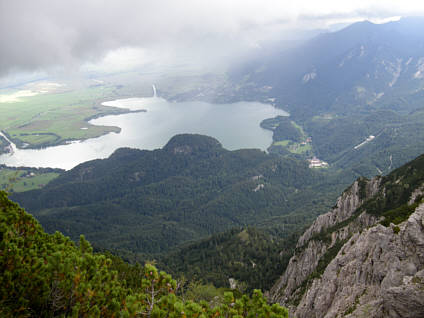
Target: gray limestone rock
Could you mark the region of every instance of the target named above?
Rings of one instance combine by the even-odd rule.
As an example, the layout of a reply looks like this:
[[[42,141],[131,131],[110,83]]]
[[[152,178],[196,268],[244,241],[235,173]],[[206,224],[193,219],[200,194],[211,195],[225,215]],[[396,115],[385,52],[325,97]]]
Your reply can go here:
[[[347,317],[373,317],[378,318],[389,317],[394,318],[409,317],[419,318],[424,316],[424,229],[423,225],[424,215],[424,204],[421,204],[409,218],[409,219],[401,224],[399,233],[394,232],[393,227],[386,227],[378,225],[355,235],[345,244],[338,254],[328,266],[320,279],[315,279],[312,285],[305,294],[295,312],[296,318],[317,317],[334,318],[340,315]]]
[[[337,203],[331,211],[318,217],[299,239],[297,245],[298,252],[291,258],[288,267],[283,275],[272,288],[269,295],[272,301],[281,303],[288,306],[300,291],[298,290],[302,283],[313,273],[317,266],[320,259],[324,256],[328,249],[334,246],[338,241],[347,239],[352,233],[365,227],[374,224],[376,220],[374,217],[365,214],[361,214],[353,223],[339,229],[331,234],[330,240],[326,242],[314,238],[319,234],[350,218],[358,208],[362,204],[364,200],[373,196],[377,193],[379,188],[380,178],[377,177],[365,183],[365,197],[361,199],[361,191],[359,182],[357,181],[338,198]]]
[[[365,197],[361,198],[359,182],[355,182],[339,199],[333,210],[319,217],[298,241],[297,251],[290,261],[286,271],[273,287],[269,295],[271,300],[289,307],[292,315],[297,318],[315,318],[358,317],[381,318],[385,317],[396,318],[405,317],[424,318],[424,204],[419,205],[414,212],[407,220],[397,226],[392,225],[388,227],[378,224],[378,218],[356,209],[367,199],[384,190],[379,188],[381,178],[375,178],[366,183]],[[330,252],[334,252],[322,271],[318,271],[320,263]],[[413,195],[418,195],[416,190]]]

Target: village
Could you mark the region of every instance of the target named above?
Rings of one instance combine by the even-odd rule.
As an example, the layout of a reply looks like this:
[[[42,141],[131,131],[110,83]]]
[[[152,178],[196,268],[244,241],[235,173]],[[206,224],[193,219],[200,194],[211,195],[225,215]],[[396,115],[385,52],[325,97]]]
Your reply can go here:
[[[309,164],[309,168],[325,168],[329,166],[330,165],[326,162],[321,160],[314,156],[312,159],[308,159]]]

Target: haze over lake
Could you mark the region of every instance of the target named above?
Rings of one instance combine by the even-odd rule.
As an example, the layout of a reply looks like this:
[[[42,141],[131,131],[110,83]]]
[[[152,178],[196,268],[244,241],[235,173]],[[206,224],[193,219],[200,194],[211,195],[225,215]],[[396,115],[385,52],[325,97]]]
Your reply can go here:
[[[94,159],[107,157],[120,147],[128,147],[151,150],[163,147],[173,135],[184,133],[196,133],[208,135],[216,138],[222,143],[224,147],[231,150],[243,148],[259,148],[265,151],[272,141],[272,132],[262,129],[259,125],[263,119],[288,114],[282,110],[277,109],[270,105],[257,102],[241,102],[230,104],[214,104],[202,102],[187,102],[175,103],[157,97],[137,98],[123,99],[106,102],[103,105],[128,108],[132,110],[147,110],[142,112],[119,115],[107,116],[90,121],[91,124],[117,126],[123,129],[119,134],[113,133],[79,142],[37,150],[31,149],[15,149],[14,154],[0,155],[0,163],[12,166],[51,167],[69,169],[83,162]]]

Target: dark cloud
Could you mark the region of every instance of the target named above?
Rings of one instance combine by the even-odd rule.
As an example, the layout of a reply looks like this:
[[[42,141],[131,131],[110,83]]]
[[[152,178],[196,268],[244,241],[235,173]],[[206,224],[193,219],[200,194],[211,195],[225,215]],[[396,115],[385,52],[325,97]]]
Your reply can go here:
[[[254,23],[250,21],[239,21],[224,7],[216,6],[208,7],[204,1],[187,0],[182,2],[157,0],[158,1],[121,0],[119,1],[91,0],[53,1],[44,0],[28,1],[16,0],[10,1],[0,0],[0,57],[0,74],[20,69],[35,70],[53,65],[61,65],[67,67],[77,65],[82,61],[97,61],[109,50],[131,46],[159,50],[177,50],[183,48],[188,48],[193,51],[203,51],[203,47],[211,48],[213,42],[222,45],[221,49],[228,49],[232,44],[236,44],[235,39],[241,40],[240,29]]]
[[[314,8],[308,9],[297,8],[291,1],[279,0],[266,0],[262,1],[250,0],[216,0],[212,1],[202,0],[121,0],[117,1],[107,0],[0,0],[0,76],[19,70],[32,71],[43,70],[56,66],[67,68],[78,68],[81,63],[88,61],[95,62],[101,60],[108,51],[124,47],[138,47],[148,50],[153,54],[166,52],[170,54],[193,56],[193,60],[210,62],[211,59],[224,59],[235,53],[254,46],[273,32],[281,32],[285,27],[291,31],[302,24],[320,27],[319,23],[327,19],[342,18],[369,14],[370,6],[354,12],[333,13],[331,5],[327,3],[328,9],[312,15]],[[309,8],[307,0],[301,1],[304,8]],[[389,13],[379,9],[378,14],[384,15]]]

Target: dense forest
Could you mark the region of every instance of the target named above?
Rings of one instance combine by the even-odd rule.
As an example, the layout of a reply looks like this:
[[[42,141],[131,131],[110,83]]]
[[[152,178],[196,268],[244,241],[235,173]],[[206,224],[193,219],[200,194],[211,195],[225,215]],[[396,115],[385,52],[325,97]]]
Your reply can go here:
[[[268,290],[285,269],[294,249],[298,235],[294,234],[287,236],[288,231],[264,229],[258,229],[251,227],[245,228],[235,228],[226,232],[216,234],[196,242],[184,244],[175,251],[169,253],[159,258],[158,266],[164,268],[175,276],[182,275],[192,281],[198,281],[204,283],[211,282],[218,287],[225,287],[230,285],[229,278],[235,279],[234,283],[243,290],[250,291],[255,288]]]
[[[304,161],[279,156],[252,149],[232,151],[225,150],[214,138],[197,135],[177,135],[162,149],[148,151],[120,148],[108,159],[87,162],[61,174],[42,189],[12,194],[12,198],[21,204],[40,221],[46,231],[52,233],[58,230],[77,242],[83,233],[97,251],[109,250],[132,263],[156,259],[159,267],[179,277],[183,274],[188,278],[220,287],[229,287],[228,277],[232,277],[249,291],[255,288],[268,289],[284,267],[296,238],[315,217],[333,205],[337,196],[355,177],[350,171],[345,173],[310,170]],[[243,242],[239,241],[239,233],[245,230],[249,239]],[[265,258],[265,250],[273,254]],[[197,263],[193,268],[189,266],[190,262]]]
[[[288,317],[288,311],[276,304],[268,305],[259,290],[254,290],[251,298],[236,291],[226,291],[211,300],[204,297],[202,293],[207,287],[198,286],[184,293],[180,282],[175,281],[172,277],[164,272],[160,272],[151,264],[131,266],[118,258],[100,254],[94,254],[91,245],[81,236],[78,246],[60,233],[48,234],[43,231],[39,223],[16,204],[8,199],[6,193],[0,191],[0,316],[5,317],[67,317],[196,317]]]
[[[335,167],[343,169],[350,169],[361,175],[369,177],[379,174],[385,174],[420,155],[424,146],[424,131],[422,123],[424,119],[424,109],[421,108],[409,114],[402,114],[389,110],[380,110],[363,114],[347,116],[339,116],[335,118],[315,118],[305,124],[306,129],[313,137],[313,145],[315,153],[321,158],[327,161]],[[375,137],[372,141],[362,144],[371,134]]]
[[[357,177],[357,173],[349,169],[341,170],[334,168],[323,170],[309,169],[304,161],[251,149],[232,151],[225,150],[214,138],[198,135],[177,135],[162,149],[148,151],[120,148],[108,159],[87,162],[63,173],[42,189],[13,194],[13,198],[34,214],[48,232],[53,233],[59,230],[76,242],[83,233],[97,250],[110,250],[131,263],[156,259],[159,266],[178,277],[184,274],[187,278],[219,287],[229,287],[228,277],[232,277],[249,291],[255,288],[269,289],[273,281],[283,271],[296,239],[305,227],[319,214],[327,211],[335,202],[337,195]],[[390,114],[382,113],[381,118],[397,118]]]
[[[74,240],[82,233],[97,247],[115,250],[121,253],[157,253],[166,252],[181,243],[233,228],[253,224],[262,226],[267,223],[275,225],[277,219],[282,220],[281,224],[288,230],[297,230],[333,204],[337,195],[351,180],[351,176],[339,180],[324,177],[323,172],[309,170],[305,162],[267,154],[255,149],[231,151],[226,150],[213,138],[197,135],[179,135],[172,138],[163,149],[148,151],[129,149],[119,149],[108,159],[88,162],[62,174],[43,189],[14,194],[13,198],[35,215],[48,232],[59,230]]]
[[[289,117],[283,116],[278,116],[273,118],[267,119],[261,122],[261,127],[273,131],[273,141],[290,140],[296,142],[302,141],[304,137],[300,130],[296,127]]]
[[[273,232],[267,227],[260,229],[248,227],[217,234],[203,240],[185,245],[162,259],[162,264],[170,271],[176,274],[182,273],[191,279],[207,281],[212,281],[218,286],[227,286],[229,277],[233,278],[248,290],[256,286],[267,290],[284,270],[295,248],[298,236],[295,231],[291,236],[286,235],[290,232],[275,228]],[[343,226],[357,218],[363,211],[381,218],[380,224],[388,226],[392,223],[396,225],[406,220],[423,201],[422,189],[424,181],[424,156],[423,154],[385,176],[379,177],[381,191],[376,195],[368,200],[348,219],[334,227],[329,228],[314,236],[313,240],[331,242],[334,233]],[[334,258],[344,242],[340,242],[329,250],[324,259],[319,263],[318,272],[314,273],[311,277],[323,272],[328,263]],[[364,199],[366,190],[366,178],[360,177],[358,181],[360,188],[360,196]],[[394,225],[394,230],[399,231],[398,227]]]
[[[233,229],[193,243],[186,243],[173,252],[161,257],[157,265],[176,274],[177,281],[151,263],[130,265],[117,256],[106,251],[94,253],[91,246],[82,235],[77,244],[60,233],[47,234],[36,220],[8,198],[6,192],[0,191],[0,202],[0,314],[5,317],[26,316],[53,317],[57,316],[92,317],[112,317],[118,315],[124,317],[148,316],[155,317],[288,317],[287,310],[277,305],[268,305],[259,289],[252,289],[252,284],[264,288],[281,273],[293,251],[297,237],[270,227],[265,230],[259,230],[252,227]],[[380,183],[382,191],[368,201],[344,223],[352,221],[363,209],[368,213],[383,216],[381,223],[387,226],[391,223],[398,224],[406,220],[418,204],[422,202],[423,196],[418,193],[414,202],[410,202],[412,191],[421,187],[424,179],[424,154],[411,162],[382,177]],[[327,240],[335,229],[330,228],[312,239]],[[360,196],[365,195],[365,179],[361,178],[359,182]],[[231,288],[217,288],[207,282],[215,281],[222,286],[229,284]],[[253,295],[248,297],[245,292]],[[393,231],[399,230],[394,226]]]
[[[355,113],[343,114],[325,114],[304,119],[295,124],[291,118],[280,116],[262,121],[262,127],[273,131],[273,143],[268,150],[273,153],[292,158],[302,159],[311,158],[313,155],[329,163],[331,170],[349,172],[357,176],[371,177],[375,175],[384,175],[421,154],[424,147],[424,109],[417,105],[417,109],[410,112],[401,112],[384,108],[380,109],[372,108],[361,110]],[[306,135],[311,138],[307,151],[301,152],[291,151],[292,145],[306,140]],[[374,136],[372,140],[367,140],[370,136]],[[302,131],[297,127],[302,127]]]

